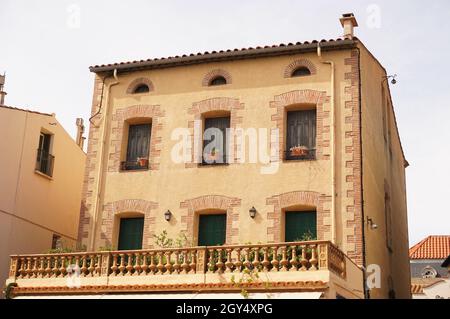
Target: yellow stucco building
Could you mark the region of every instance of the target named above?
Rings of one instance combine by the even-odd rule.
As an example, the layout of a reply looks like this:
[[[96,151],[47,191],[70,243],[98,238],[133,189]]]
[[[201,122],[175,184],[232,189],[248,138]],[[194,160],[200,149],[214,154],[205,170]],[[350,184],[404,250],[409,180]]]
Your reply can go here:
[[[17,256],[12,259],[10,281],[18,285],[12,292],[18,297],[48,292],[57,295],[104,293],[125,297],[135,293],[212,293],[221,292],[236,293],[241,287],[233,283],[232,276],[241,276],[244,269],[265,273],[269,285],[259,282],[240,284],[250,291],[299,294],[314,293],[323,298],[365,298],[410,297],[405,171],[407,165],[400,142],[385,69],[352,33],[357,21],[351,13],[340,18],[345,34],[343,39],[318,41],[196,54],[160,59],[94,66],[95,79],[82,211],[80,217],[79,240],[91,253],[67,256]],[[68,260],[81,269],[78,289],[65,287],[66,272],[61,266]],[[178,248],[170,248],[155,239],[165,231],[170,239],[183,238]],[[364,290],[364,278],[371,275],[380,276],[379,281],[367,294]],[[43,265],[34,279],[30,278],[29,258]]]
[[[56,119],[54,114],[49,114],[5,106],[1,103],[0,108],[0,130],[3,137],[0,143],[0,177],[0,279],[3,284],[8,277],[10,260],[9,255],[15,254],[44,253],[52,249],[63,247],[75,247],[77,242],[79,213],[86,155],[80,147],[68,134]]]

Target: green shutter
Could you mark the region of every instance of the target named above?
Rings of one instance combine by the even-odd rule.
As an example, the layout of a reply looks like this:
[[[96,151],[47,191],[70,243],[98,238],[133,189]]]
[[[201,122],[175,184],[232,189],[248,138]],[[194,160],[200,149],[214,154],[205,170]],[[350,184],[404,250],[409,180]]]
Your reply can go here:
[[[199,223],[198,246],[207,246],[224,245],[226,238],[226,214],[222,214],[218,215],[199,215]]]
[[[144,218],[124,218],[120,220],[119,242],[118,247],[119,250],[135,250],[142,249],[142,243],[144,223]]]
[[[285,217],[285,242],[292,242],[304,240],[306,236],[312,235],[313,239],[317,239],[317,231],[316,212],[286,212]]]

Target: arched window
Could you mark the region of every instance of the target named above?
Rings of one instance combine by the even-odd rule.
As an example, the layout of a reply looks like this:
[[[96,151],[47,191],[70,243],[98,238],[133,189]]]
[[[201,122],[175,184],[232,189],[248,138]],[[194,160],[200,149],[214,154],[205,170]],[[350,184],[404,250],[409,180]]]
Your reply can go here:
[[[139,85],[134,89],[133,94],[146,93],[150,91],[150,89],[148,85],[146,84],[141,84]]]
[[[221,76],[218,76],[214,78],[210,81],[209,86],[226,85],[227,83],[227,79],[226,81],[225,77]]]
[[[307,76],[311,75],[311,72],[307,67],[303,66],[298,68],[293,71],[291,76],[294,77]]]

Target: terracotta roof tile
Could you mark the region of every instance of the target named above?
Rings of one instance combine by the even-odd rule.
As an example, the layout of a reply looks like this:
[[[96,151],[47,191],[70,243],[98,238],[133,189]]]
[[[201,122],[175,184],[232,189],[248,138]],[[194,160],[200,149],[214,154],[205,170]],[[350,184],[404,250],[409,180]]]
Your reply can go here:
[[[239,49],[239,48],[224,50],[219,50],[200,52],[196,54],[193,53],[159,58],[152,58],[141,60],[129,61],[97,65],[91,66],[90,69],[93,72],[100,72],[116,67],[131,67],[129,68],[142,67],[141,64],[155,63],[174,60],[181,60],[180,63],[187,59],[194,57],[201,57],[205,59],[212,59],[216,56],[229,54],[233,54],[235,55],[240,53],[249,52],[256,54],[269,50],[286,48],[287,47],[304,47],[310,45],[316,45],[317,43],[326,44],[336,44],[349,42],[353,42],[352,40],[338,38],[326,40],[327,39],[300,42],[293,43],[273,45],[260,46],[244,48]],[[355,36],[354,40],[358,40]]]
[[[4,108],[14,110],[25,112],[36,114],[47,116],[53,116],[53,114],[45,113],[40,112],[27,109],[26,109],[15,107],[3,105],[0,105],[1,108]]]
[[[426,238],[412,247],[411,247],[409,251],[410,259],[446,259],[450,254],[450,235],[444,235],[440,236],[430,236]]]

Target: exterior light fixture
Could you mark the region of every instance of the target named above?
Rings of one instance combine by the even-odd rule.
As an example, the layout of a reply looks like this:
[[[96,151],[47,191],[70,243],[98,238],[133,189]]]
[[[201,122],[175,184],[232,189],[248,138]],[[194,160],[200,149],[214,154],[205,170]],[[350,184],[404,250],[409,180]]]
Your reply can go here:
[[[373,219],[368,217],[367,219],[367,223],[369,227],[371,230],[375,230],[378,229],[378,225],[375,223],[373,222],[375,221],[371,220]]]
[[[170,210],[167,210],[164,214],[164,216],[165,220],[169,222],[171,220],[172,214]]]
[[[391,82],[392,86],[393,85],[397,84],[397,79],[396,81],[397,74],[393,74],[395,75],[384,76],[383,79],[387,81],[388,79],[392,79]]]
[[[256,215],[257,211],[255,207],[253,207],[249,210],[249,214],[252,219],[254,219]]]

